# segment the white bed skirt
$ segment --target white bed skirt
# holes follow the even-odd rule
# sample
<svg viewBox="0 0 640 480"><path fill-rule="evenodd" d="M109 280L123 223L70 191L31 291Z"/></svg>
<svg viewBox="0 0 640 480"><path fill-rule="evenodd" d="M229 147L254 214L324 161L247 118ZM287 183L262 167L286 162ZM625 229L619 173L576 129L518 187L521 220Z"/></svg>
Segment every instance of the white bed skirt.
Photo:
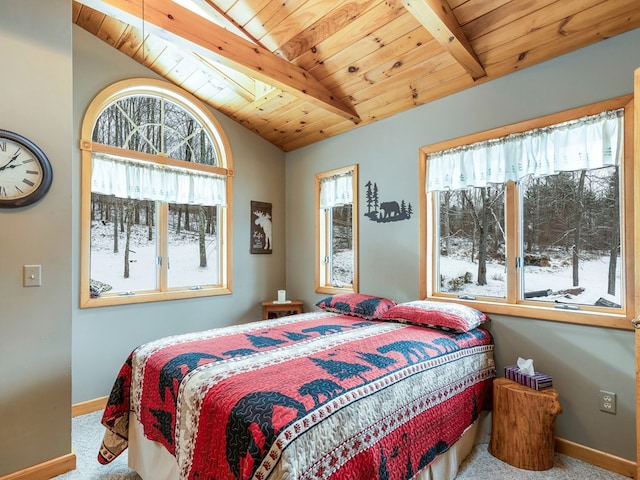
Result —
<svg viewBox="0 0 640 480"><path fill-rule="evenodd" d="M145 480L179 480L178 468L175 458L161 445L144 437L142 426L138 421L136 416L131 411L129 431L128 464L134 470ZM456 477L460 464L470 453L474 445L484 443L489 443L491 424L491 413L486 411L481 413L480 417L447 452L439 457L425 470L416 477L417 480L452 480Z"/></svg>

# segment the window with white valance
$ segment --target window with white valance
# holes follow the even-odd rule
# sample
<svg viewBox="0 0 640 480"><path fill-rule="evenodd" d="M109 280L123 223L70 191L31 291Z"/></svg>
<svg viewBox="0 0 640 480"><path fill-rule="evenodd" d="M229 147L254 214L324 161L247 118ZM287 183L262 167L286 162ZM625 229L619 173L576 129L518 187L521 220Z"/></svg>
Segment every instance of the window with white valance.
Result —
<svg viewBox="0 0 640 480"><path fill-rule="evenodd" d="M141 78L120 81L106 88L96 96L87 109L82 126L82 188L81 307L116 305L226 294L231 293L231 217L233 173L231 151L222 127L205 105L179 88L161 80Z"/></svg>
<svg viewBox="0 0 640 480"><path fill-rule="evenodd" d="M624 109L617 109L542 128L527 131L429 154L426 191L451 190L472 187L483 187L493 184L501 184L510 181L518 181L529 175L536 177L555 174L562 171L589 170L614 165L619 165L621 160L623 135L622 121L624 114Z"/></svg>
<svg viewBox="0 0 640 480"><path fill-rule="evenodd" d="M133 160L103 153L94 153L92 159L92 171L91 186L92 192L128 199L161 201L171 203L208 206L226 206L226 178L216 174L137 160Z"/></svg>
<svg viewBox="0 0 640 480"><path fill-rule="evenodd" d="M353 190L352 186L353 172L349 171L344 173L323 178L320 181L321 188L320 195L320 208L328 208L353 203Z"/></svg>
<svg viewBox="0 0 640 480"><path fill-rule="evenodd" d="M633 243L633 232L626 227L632 217L633 179L628 170L633 157L631 135L624 133L630 118L630 96L614 99L487 131L421 148L421 183L424 187L421 208L421 244L420 297L472 303L485 312L564 321L575 314L579 323L622 326L626 307L633 296L626 267L625 247Z"/></svg>
<svg viewBox="0 0 640 480"><path fill-rule="evenodd" d="M315 277L316 292L323 293L357 292L358 286L358 204L357 199L358 165L350 166L316 174L315 178L316 214L316 273Z"/></svg>

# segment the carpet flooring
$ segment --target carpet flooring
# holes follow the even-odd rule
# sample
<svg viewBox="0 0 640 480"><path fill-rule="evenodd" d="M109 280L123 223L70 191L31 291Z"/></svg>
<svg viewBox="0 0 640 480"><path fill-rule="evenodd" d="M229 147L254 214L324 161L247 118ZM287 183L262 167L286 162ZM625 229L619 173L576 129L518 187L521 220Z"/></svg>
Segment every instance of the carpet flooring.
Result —
<svg viewBox="0 0 640 480"><path fill-rule="evenodd" d="M628 480L625 477L560 454L555 455L553 469L539 472L517 469L495 458L487 452L487 444L480 444L475 447L461 466L456 480ZM101 411L75 417L72 424L72 445L77 457L77 469L56 477L51 480L141 480L141 477L127 467L127 458L126 451L109 465L100 465L97 460L97 453L105 430L100 423Z"/></svg>

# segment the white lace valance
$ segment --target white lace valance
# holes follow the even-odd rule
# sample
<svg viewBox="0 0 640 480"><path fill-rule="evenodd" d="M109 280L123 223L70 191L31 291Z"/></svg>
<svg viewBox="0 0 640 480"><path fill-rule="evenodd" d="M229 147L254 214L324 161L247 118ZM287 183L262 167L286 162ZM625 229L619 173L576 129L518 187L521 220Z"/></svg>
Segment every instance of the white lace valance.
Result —
<svg viewBox="0 0 640 480"><path fill-rule="evenodd" d="M591 169L620 164L622 155L624 109L598 114L551 126L429 154L427 164L427 180L426 191L454 190L472 187L484 187L490 184L502 184L510 180L517 181L529 175L537 177L555 174L564 171Z"/></svg>
<svg viewBox="0 0 640 480"><path fill-rule="evenodd" d="M351 171L346 173L328 177L321 179L320 196L320 208L329 208L353 203L353 189L352 187L353 175Z"/></svg>
<svg viewBox="0 0 640 480"><path fill-rule="evenodd" d="M224 176L193 170L130 159L102 153L94 153L92 157L92 175L91 184L92 192L124 198L142 200L163 201L169 203L214 206L226 206L226 180Z"/></svg>

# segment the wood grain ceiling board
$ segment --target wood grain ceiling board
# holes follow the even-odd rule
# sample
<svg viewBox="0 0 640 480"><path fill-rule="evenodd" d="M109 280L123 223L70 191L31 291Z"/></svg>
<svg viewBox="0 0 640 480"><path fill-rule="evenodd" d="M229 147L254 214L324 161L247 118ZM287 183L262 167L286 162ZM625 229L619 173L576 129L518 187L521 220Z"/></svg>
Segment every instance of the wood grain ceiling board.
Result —
<svg viewBox="0 0 640 480"><path fill-rule="evenodd" d="M256 56L237 48L233 62L221 62L201 45L216 45L209 39L195 48L191 43L175 37L172 22L163 23L169 34L159 36L139 19L132 20L99 8L100 4L108 3L111 7L135 3L149 12L155 8L169 16L175 7L167 0L78 0L73 3L73 23L220 111L284 151L291 151L358 127L345 111L350 109L364 125L396 114L484 82L547 60L621 33L640 27L640 2L636 0L409 0L358 0L175 0L181 3L192 2L206 12L214 12L219 25L226 24L223 35L230 41L236 37L256 51L270 52L274 58ZM211 21L196 15L188 15L190 29L207 33ZM287 72L303 75L308 83L284 82ZM268 75L251 74L263 68ZM322 91L334 99L326 103ZM478 65L469 64L469 57L477 59Z"/></svg>

